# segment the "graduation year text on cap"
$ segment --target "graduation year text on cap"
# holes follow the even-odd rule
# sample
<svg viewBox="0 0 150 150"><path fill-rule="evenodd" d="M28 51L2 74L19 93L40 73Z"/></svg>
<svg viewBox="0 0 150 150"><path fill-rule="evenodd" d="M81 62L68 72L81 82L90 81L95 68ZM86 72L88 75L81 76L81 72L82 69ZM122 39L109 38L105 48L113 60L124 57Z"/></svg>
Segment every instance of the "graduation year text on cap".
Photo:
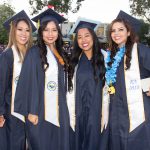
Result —
<svg viewBox="0 0 150 150"><path fill-rule="evenodd" d="M59 24L65 21L66 19L55 11L50 8L45 11L36 16L37 17L35 17L31 19L37 23L40 21L40 24L46 21L54 20L58 22Z"/></svg>
<svg viewBox="0 0 150 150"><path fill-rule="evenodd" d="M28 16L24 10L21 11L10 18L6 20L3 24L3 25L6 29L7 30L9 31L10 29L10 25L12 21L16 21L20 19L25 19L29 21L32 27L32 30L33 32L36 31L36 28L29 17Z"/></svg>

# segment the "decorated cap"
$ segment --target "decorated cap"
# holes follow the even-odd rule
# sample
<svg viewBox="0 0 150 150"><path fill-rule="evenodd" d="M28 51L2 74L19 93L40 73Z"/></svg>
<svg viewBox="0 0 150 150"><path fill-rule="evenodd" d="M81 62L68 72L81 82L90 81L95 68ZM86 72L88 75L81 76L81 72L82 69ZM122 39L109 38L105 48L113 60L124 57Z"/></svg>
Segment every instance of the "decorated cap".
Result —
<svg viewBox="0 0 150 150"><path fill-rule="evenodd" d="M59 24L65 21L66 19L55 11L50 8L46 10L33 18L32 19L33 21L37 23L40 22L40 24L46 21L54 20L55 21L59 23L57 24Z"/></svg>
<svg viewBox="0 0 150 150"><path fill-rule="evenodd" d="M117 18L118 20L118 18L123 19L129 22L132 27L134 31L134 32L138 33L140 31L142 23L137 19L128 14L121 10L118 15Z"/></svg>
<svg viewBox="0 0 150 150"><path fill-rule="evenodd" d="M25 19L29 21L31 25L33 33L35 30L36 32L36 28L28 16L24 10L21 11L10 18L6 20L3 24L3 25L6 29L7 30L9 31L10 30L10 26L11 22L16 21L20 19Z"/></svg>
<svg viewBox="0 0 150 150"><path fill-rule="evenodd" d="M78 18L78 19L74 25L73 26L70 32L69 33L69 34L76 33L79 29L84 28L89 28L95 30L100 23L101 22L91 20L84 18Z"/></svg>

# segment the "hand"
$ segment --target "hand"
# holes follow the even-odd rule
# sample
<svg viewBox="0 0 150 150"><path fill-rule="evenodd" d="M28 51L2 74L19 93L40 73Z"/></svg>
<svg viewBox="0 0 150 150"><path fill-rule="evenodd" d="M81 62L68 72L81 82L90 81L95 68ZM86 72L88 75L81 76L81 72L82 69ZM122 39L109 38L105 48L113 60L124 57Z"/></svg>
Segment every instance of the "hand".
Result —
<svg viewBox="0 0 150 150"><path fill-rule="evenodd" d="M28 115L28 119L33 125L37 125L38 123L38 116L36 115L30 114Z"/></svg>
<svg viewBox="0 0 150 150"><path fill-rule="evenodd" d="M150 96L150 87L148 92L146 92L147 97L148 96Z"/></svg>
<svg viewBox="0 0 150 150"><path fill-rule="evenodd" d="M3 127L5 122L4 116L2 114L0 117L0 127Z"/></svg>

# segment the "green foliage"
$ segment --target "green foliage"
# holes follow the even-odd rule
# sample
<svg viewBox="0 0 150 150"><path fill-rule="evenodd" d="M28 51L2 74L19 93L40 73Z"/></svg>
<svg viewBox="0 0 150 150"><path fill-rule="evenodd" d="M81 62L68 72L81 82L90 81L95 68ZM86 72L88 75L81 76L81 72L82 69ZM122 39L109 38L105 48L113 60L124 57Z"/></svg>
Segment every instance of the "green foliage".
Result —
<svg viewBox="0 0 150 150"><path fill-rule="evenodd" d="M32 10L32 14L35 14L39 12L39 10L42 10L42 8L48 5L53 5L55 10L56 11L60 13L61 11L61 13L65 13L67 14L69 10L75 13L79 10L81 6L81 2L85 0L76 0L76 7L73 9L71 5L72 5L72 1L74 0L47 0L49 1L45 0L29 0L29 3L32 7L31 6Z"/></svg>
<svg viewBox="0 0 150 150"><path fill-rule="evenodd" d="M0 44L7 44L8 40L8 35L6 30L4 29L3 24L5 21L6 20L12 16L13 16L14 12L15 13L12 7L8 4L4 3L5 4L0 5Z"/></svg>
<svg viewBox="0 0 150 150"><path fill-rule="evenodd" d="M129 0L130 2L130 6L132 14L135 15L142 17L144 17L150 24L150 0Z"/></svg>
<svg viewBox="0 0 150 150"><path fill-rule="evenodd" d="M149 28L150 25L147 23L146 23L142 20L141 19L142 25L141 30L139 34L140 43L141 42L145 44L148 44L150 47L150 41Z"/></svg>
<svg viewBox="0 0 150 150"><path fill-rule="evenodd" d="M141 30L139 38L140 38L140 41L146 44L150 45L150 0L129 0L130 2L131 13L134 15L138 16L144 19L147 23L144 23L144 21L141 22L143 22L142 25L143 23Z"/></svg>

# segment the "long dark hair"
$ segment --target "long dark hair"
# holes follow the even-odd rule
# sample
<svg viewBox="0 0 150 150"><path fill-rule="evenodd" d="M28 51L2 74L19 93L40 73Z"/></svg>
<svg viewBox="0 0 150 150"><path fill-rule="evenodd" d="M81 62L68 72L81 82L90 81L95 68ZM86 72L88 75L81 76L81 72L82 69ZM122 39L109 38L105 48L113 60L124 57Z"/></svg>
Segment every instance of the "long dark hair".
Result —
<svg viewBox="0 0 150 150"><path fill-rule="evenodd" d="M130 33L130 34L127 39L127 41L125 45L126 51L125 53L126 57L126 69L129 69L131 64L130 62L131 60L131 56L133 45L134 44L136 40L136 36L135 31L134 33L132 27L128 21L120 18L116 18L118 19L113 20L111 24L110 25L109 30L108 34L109 32L109 47L111 51L111 62L109 63L110 67L113 62L113 59L116 54L118 50L118 45L113 41L111 37L112 29L113 24L118 22L123 24L126 28L128 33L129 31Z"/></svg>
<svg viewBox="0 0 150 150"><path fill-rule="evenodd" d="M101 52L101 47L97 37L93 29L87 28L91 35L92 35L93 43L93 49L92 64L94 71L94 73L93 71L95 81L98 81L96 80L101 79L103 82L104 84L105 78L105 73L104 58L102 53ZM77 39L78 35L78 30L75 37L74 44L72 54L69 64L68 75L68 89L70 92L73 88L72 79L74 74L75 66L78 64L80 55L82 53L82 49L79 47ZM97 74L97 70L99 70L99 75Z"/></svg>
<svg viewBox="0 0 150 150"><path fill-rule="evenodd" d="M41 24L38 30L38 38L37 40L38 44L37 42L39 49L40 47L40 55L42 62L42 66L45 72L46 70L49 66L46 55L47 55L47 52L46 45L43 39L43 32L45 29L48 23L52 21L54 22L58 31L58 37L56 41L55 40L56 48L59 54L63 59L65 63L64 67L66 68L67 67L66 63L66 59L62 48L63 44L62 35L60 28L58 24L55 20L48 20L50 21L46 21ZM46 67L43 66L47 65L46 66Z"/></svg>

